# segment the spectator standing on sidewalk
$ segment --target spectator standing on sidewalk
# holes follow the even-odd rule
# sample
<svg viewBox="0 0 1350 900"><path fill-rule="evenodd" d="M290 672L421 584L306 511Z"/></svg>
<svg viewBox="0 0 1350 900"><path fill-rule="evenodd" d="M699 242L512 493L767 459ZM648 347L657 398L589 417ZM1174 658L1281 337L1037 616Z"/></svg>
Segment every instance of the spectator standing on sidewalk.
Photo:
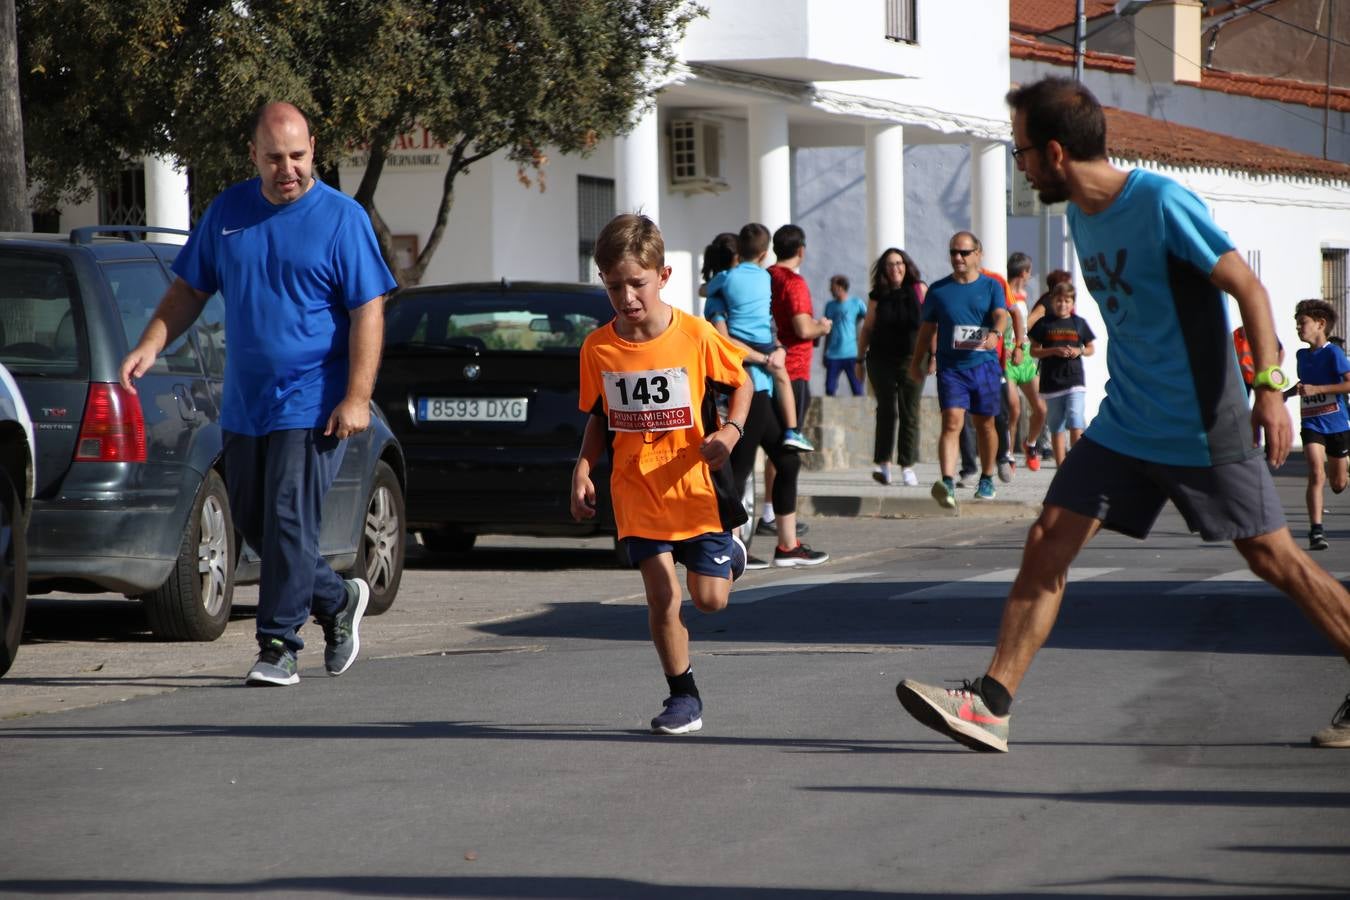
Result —
<svg viewBox="0 0 1350 900"><path fill-rule="evenodd" d="M783 439L787 446L806 452L814 451L814 446L800 433L793 390L787 371L775 351L778 345L770 311L771 297L770 278L763 266L768 251L770 235L766 227L757 223L748 223L734 236L735 250L728 262L726 250L726 233L719 235L707 249L706 255L712 257L712 265L728 264L725 270L715 273L705 286L704 316L725 336L749 351L750 364L765 366L774 380L774 394L785 428Z"/></svg>
<svg viewBox="0 0 1350 900"><path fill-rule="evenodd" d="M1086 426L1084 411L1085 374L1081 358L1093 354L1095 336L1087 322L1075 314L1076 293L1072 283L1060 283L1051 291L1052 312L1038 320L1029 335L1032 355L1041 361L1041 376L1047 408L1046 425L1051 437L1056 466L1062 465L1069 448L1076 444Z"/></svg>
<svg viewBox="0 0 1350 900"><path fill-rule="evenodd" d="M860 298L849 294L850 282L846 276L838 273L830 279L831 300L826 303L823 316L831 322L831 330L825 345L824 361L826 373L825 388L827 396L836 396L839 376L843 374L848 379L853 396L862 396L864 383L856 370L856 361L858 357L858 326L865 316L867 307Z"/></svg>
<svg viewBox="0 0 1350 900"><path fill-rule="evenodd" d="M1046 405L1039 392L1038 363L1030 354L1030 346L1023 344L1021 363L1013 363L1010 358L1005 364L1007 412L1007 442L1010 448L1018 444L1018 425L1023 407L1028 411L1027 441L1023 443L1027 469L1037 471L1040 467L1040 458L1034 444L1045 423ZM1033 279L1031 258L1026 253L1016 252L1010 255L1007 265L1007 282L1012 295L1012 316L1022 321L1024 335L1029 331L1028 318L1027 288ZM1010 328L1005 334L1005 355L1010 353L1013 336Z"/></svg>
<svg viewBox="0 0 1350 900"><path fill-rule="evenodd" d="M362 579L343 581L321 556L319 544L324 499L341 464L348 437L366 430L383 335L383 297L397 286L381 256L367 213L356 202L313 177L314 140L305 114L288 103L268 103L254 115L248 153L259 177L230 187L212 202L172 265L177 276L136 345L121 365L121 383L128 389L153 364L159 352L192 324L213 292L224 295L229 345L221 420L227 489L234 522L262 558L256 631L260 652L245 681L252 685L290 685L299 682L296 654L305 646L298 632L312 612L325 633L325 669L339 676L355 661L360 648L359 627L370 592Z"/></svg>
<svg viewBox="0 0 1350 900"><path fill-rule="evenodd" d="M938 395L943 425L938 447L941 478L930 491L940 506L954 509L957 505L954 482L957 466L959 437L968 412L973 419L977 435L981 476L974 495L977 500L993 500L996 495L993 482L997 437L994 420L1000 408L1002 388L997 351L1002 342L1001 332L1008 319L1005 292L1000 282L980 272L981 243L970 231L959 231L948 242L952 274L931 285L922 308L922 323L915 345L926 347L936 334ZM917 385L923 381L918 354L911 358L908 377ZM1023 336L1019 328L1014 353L1019 358Z"/></svg>
<svg viewBox="0 0 1350 900"><path fill-rule="evenodd" d="M1109 335L1107 395L1086 433L1054 475L1040 516L1029 532L1022 564L1006 602L993 657L984 675L956 690L903 680L895 688L900 702L919 722L975 749L1006 752L1011 701L1057 619L1071 562L1102 526L1144 539L1168 499L1178 506L1190 527L1208 541L1232 541L1253 572L1289 596L1344 657L1350 660L1350 593L1293 542L1269 469L1284 463L1290 448L1293 427L1282 396L1290 381L1278 368L1275 330L1267 291L1195 194L1166 177L1141 169L1121 171L1107 158L1106 117L1096 98L1080 82L1049 77L1010 91L1015 161L1045 204L1068 201L1068 222L1088 287L1098 303ZM1228 331L1226 293L1235 299L1251 345L1256 369L1254 405L1249 411ZM1350 748L1350 695L1327 727L1312 736L1317 746ZM1198 686L1196 729L1213 730L1202 697L1221 685ZM1047 701L1048 714L1090 723L1093 715ZM1264 460L1256 439L1265 437Z"/></svg>
<svg viewBox="0 0 1350 900"><path fill-rule="evenodd" d="M916 342L921 323L921 310L927 287L916 264L903 249L892 247L884 251L872 266L868 308L859 336L857 371L859 375L865 370L877 399L874 439L874 480L886 485L892 483L891 462L893 451L900 465L903 485L912 486L919 484L913 467L918 458L918 422L922 383L910 380L908 373L911 359L917 355L922 358L923 370L931 375L936 363L929 346L917 347Z"/></svg>

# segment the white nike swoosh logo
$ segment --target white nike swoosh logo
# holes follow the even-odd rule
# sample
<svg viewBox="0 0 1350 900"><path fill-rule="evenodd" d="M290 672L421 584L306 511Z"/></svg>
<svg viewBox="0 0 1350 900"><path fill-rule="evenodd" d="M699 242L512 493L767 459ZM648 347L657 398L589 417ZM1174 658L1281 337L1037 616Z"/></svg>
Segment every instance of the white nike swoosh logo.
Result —
<svg viewBox="0 0 1350 900"><path fill-rule="evenodd" d="M226 228L222 228L221 232L222 236L224 236L239 232L245 229L244 227L232 228L234 229Z"/></svg>
<svg viewBox="0 0 1350 900"><path fill-rule="evenodd" d="M728 556L723 556L721 557L715 557L714 562L719 565L727 562L732 558Z"/></svg>

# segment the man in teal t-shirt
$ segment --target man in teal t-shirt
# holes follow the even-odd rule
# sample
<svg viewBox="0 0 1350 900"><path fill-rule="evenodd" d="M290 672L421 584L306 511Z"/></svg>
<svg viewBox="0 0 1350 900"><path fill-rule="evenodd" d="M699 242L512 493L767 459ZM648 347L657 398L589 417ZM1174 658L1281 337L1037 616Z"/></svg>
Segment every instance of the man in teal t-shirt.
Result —
<svg viewBox="0 0 1350 900"><path fill-rule="evenodd" d="M1278 348L1269 299L1259 280L1195 194L1168 178L1143 170L1121 171L1107 158L1106 117L1095 96L1079 82L1048 77L1010 91L1015 161L1044 204L1069 201L1068 219L1085 284L1099 307L1109 337L1107 395L1096 418L1057 471L1027 541L1019 571L1008 596L992 660L984 675L956 690L905 680L896 687L900 703L921 723L978 750L1006 751L1011 700L1055 623L1072 561L1102 526L1142 540L1169 499L1206 541L1231 541L1255 573L1291 598L1343 655L1350 660L1350 593L1292 541L1269 469L1286 461L1293 428L1282 393L1290 381L1278 368ZM1231 339L1224 292L1236 301L1255 358L1254 407L1248 410ZM1312 741L1317 746L1350 748L1350 697ZM1200 689L1195 720L1177 720L1177 738L1218 725ZM1093 721L1093 712L1043 698L1040 707L1055 720ZM1264 459L1254 443L1258 434L1266 437Z"/></svg>

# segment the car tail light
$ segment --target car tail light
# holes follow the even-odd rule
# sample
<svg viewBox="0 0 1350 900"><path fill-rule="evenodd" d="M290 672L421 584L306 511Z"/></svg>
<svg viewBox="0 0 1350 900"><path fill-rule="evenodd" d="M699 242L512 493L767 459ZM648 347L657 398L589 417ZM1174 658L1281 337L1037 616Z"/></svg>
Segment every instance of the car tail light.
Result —
<svg viewBox="0 0 1350 900"><path fill-rule="evenodd" d="M115 383L91 383L75 454L75 461L144 462L146 458L145 429L142 408L138 397Z"/></svg>

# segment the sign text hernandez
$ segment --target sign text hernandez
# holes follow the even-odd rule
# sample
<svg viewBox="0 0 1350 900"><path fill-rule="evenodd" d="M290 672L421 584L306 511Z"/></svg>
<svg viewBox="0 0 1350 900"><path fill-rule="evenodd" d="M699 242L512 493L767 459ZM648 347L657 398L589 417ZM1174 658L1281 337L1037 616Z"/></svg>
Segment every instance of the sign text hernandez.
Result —
<svg viewBox="0 0 1350 900"><path fill-rule="evenodd" d="M449 157L444 143L438 140L423 126L417 126L411 130L400 135L392 142L385 164L387 171L403 172L424 171L443 171L449 163ZM364 169L369 160L368 146L350 146L342 155L340 167Z"/></svg>

